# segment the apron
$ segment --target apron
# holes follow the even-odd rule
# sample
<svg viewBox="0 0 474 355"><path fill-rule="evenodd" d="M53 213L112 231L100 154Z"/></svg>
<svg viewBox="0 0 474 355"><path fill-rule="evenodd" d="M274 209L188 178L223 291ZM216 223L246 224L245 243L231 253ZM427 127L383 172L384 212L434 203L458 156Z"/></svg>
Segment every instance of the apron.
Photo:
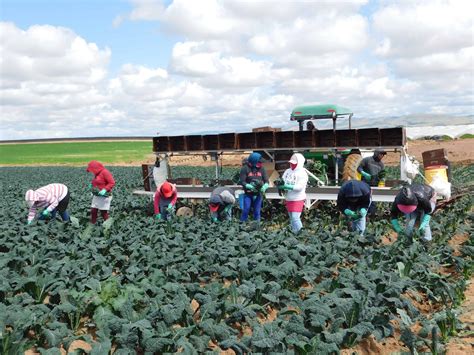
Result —
<svg viewBox="0 0 474 355"><path fill-rule="evenodd" d="M94 194L92 201L91 207L94 208L101 210L107 210L107 212L110 208L111 200L112 200L112 196L105 197L101 196L95 196Z"/></svg>

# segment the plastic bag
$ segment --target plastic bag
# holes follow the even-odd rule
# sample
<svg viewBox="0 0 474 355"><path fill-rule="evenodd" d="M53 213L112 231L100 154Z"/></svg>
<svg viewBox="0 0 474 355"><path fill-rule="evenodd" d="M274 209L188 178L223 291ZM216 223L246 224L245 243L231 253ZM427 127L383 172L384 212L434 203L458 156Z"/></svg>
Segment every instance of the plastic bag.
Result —
<svg viewBox="0 0 474 355"><path fill-rule="evenodd" d="M437 176L435 176L432 181L430 185L432 187L433 187L437 194L443 197L448 200L450 199L451 195L451 183L444 181L441 177Z"/></svg>

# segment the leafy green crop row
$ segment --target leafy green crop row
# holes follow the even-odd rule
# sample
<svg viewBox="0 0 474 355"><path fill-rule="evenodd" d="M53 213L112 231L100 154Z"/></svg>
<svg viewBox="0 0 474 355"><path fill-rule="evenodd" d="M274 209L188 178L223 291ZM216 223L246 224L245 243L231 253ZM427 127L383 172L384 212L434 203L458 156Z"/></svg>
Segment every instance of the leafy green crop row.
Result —
<svg viewBox="0 0 474 355"><path fill-rule="evenodd" d="M371 333L379 340L394 333L394 320L400 321L403 341L412 349L428 348L434 352L439 351L441 344L460 329L455 310L463 300L466 281L472 275L474 246L470 237L456 255L447 242L454 234L465 233L472 235L472 197L468 196L436 215L432 223L435 242L428 250L422 245L401 240L389 245L381 242L390 228L386 220L371 222L365 237L348 233L330 203L306 215L306 231L296 237L281 227L274 231L270 223L261 231L247 232L236 222L211 224L205 219L178 220L170 224L157 223L143 213L147 201L131 195L131 190L141 184L139 168L110 168L117 181L110 224L94 227L87 224L90 196L87 192L88 177L82 168L4 168L2 172L2 197L0 244L0 354L16 354L34 345L42 354L59 354L59 346L67 347L73 340L82 339L92 345L91 354L108 354L113 347L115 354L157 354L180 351L190 354L210 352L231 348L237 353L257 352L336 353L342 348L350 347ZM72 189L71 213L79 219L79 225L56 223L26 225L26 208L23 202L24 191L53 181L64 182ZM416 307L416 302L430 302L437 313L425 314ZM422 324L422 330L416 334L411 331L414 322ZM451 268L453 273L440 273L441 268ZM458 172L472 174L472 167Z"/></svg>

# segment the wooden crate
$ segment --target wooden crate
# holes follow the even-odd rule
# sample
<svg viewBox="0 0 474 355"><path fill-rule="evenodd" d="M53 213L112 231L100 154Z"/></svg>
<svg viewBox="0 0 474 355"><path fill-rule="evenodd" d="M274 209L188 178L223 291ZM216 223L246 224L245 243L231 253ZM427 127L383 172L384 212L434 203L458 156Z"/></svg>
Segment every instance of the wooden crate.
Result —
<svg viewBox="0 0 474 355"><path fill-rule="evenodd" d="M275 132L275 144L276 148L294 148L295 144L294 143L294 131L283 131L279 132Z"/></svg>
<svg viewBox="0 0 474 355"><path fill-rule="evenodd" d="M185 136L171 136L173 137L169 137L169 143L170 151L176 152L181 151L186 151L186 147Z"/></svg>
<svg viewBox="0 0 474 355"><path fill-rule="evenodd" d="M315 135L315 131L311 130L312 131L295 131L294 134L294 147L296 148L311 147L315 147L316 145Z"/></svg>
<svg viewBox="0 0 474 355"><path fill-rule="evenodd" d="M357 130L355 129L349 129L345 130L337 130L336 133L336 145L339 147L357 147L358 145L358 141Z"/></svg>
<svg viewBox="0 0 474 355"><path fill-rule="evenodd" d="M256 133L241 133L237 134L237 149L244 150L252 150L257 148L256 139Z"/></svg>
<svg viewBox="0 0 474 355"><path fill-rule="evenodd" d="M336 144L335 133L333 130L319 130L317 131L318 137L318 146L321 147L335 147Z"/></svg>
<svg viewBox="0 0 474 355"><path fill-rule="evenodd" d="M170 151L169 144L169 138L166 136L162 137L154 137L153 140L153 151L156 152L168 152Z"/></svg>
<svg viewBox="0 0 474 355"><path fill-rule="evenodd" d="M358 145L361 147L376 147L381 146L381 141L380 130L377 128L369 128L367 129L358 129L357 131L358 141Z"/></svg>
<svg viewBox="0 0 474 355"><path fill-rule="evenodd" d="M218 137L218 144L219 150L232 150L236 149L236 134L234 133L226 133L224 134L219 134Z"/></svg>
<svg viewBox="0 0 474 355"><path fill-rule="evenodd" d="M261 132L255 133L256 137L256 147L262 149L271 149L275 148L275 135L273 131L263 131Z"/></svg>
<svg viewBox="0 0 474 355"><path fill-rule="evenodd" d="M404 146L406 143L406 133L404 128L402 127L399 127L395 128L388 128L380 129L381 137L381 146Z"/></svg>
<svg viewBox="0 0 474 355"><path fill-rule="evenodd" d="M185 141L186 139L186 150L189 151L199 151L203 150L203 139L201 135L192 135L190 136L186 136Z"/></svg>
<svg viewBox="0 0 474 355"><path fill-rule="evenodd" d="M218 150L219 148L218 144L219 142L218 137L219 139L219 135L204 135L203 137L202 135L203 145L203 150L210 151Z"/></svg>

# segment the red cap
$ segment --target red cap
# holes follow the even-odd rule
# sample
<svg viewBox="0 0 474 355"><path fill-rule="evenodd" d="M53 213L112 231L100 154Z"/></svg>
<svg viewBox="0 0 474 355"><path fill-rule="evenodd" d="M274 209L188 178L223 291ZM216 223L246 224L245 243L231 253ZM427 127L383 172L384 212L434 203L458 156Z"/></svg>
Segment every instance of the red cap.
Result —
<svg viewBox="0 0 474 355"><path fill-rule="evenodd" d="M209 204L210 211L212 212L216 212L219 208L219 204L215 204L211 203L212 204Z"/></svg>
<svg viewBox="0 0 474 355"><path fill-rule="evenodd" d="M173 188L171 184L169 182L165 181L162 185L160 190L164 197L167 198L171 197L173 193Z"/></svg>
<svg viewBox="0 0 474 355"><path fill-rule="evenodd" d="M412 212L416 210L417 206L418 205L407 205L397 204L398 209L402 212L406 214L412 213Z"/></svg>

